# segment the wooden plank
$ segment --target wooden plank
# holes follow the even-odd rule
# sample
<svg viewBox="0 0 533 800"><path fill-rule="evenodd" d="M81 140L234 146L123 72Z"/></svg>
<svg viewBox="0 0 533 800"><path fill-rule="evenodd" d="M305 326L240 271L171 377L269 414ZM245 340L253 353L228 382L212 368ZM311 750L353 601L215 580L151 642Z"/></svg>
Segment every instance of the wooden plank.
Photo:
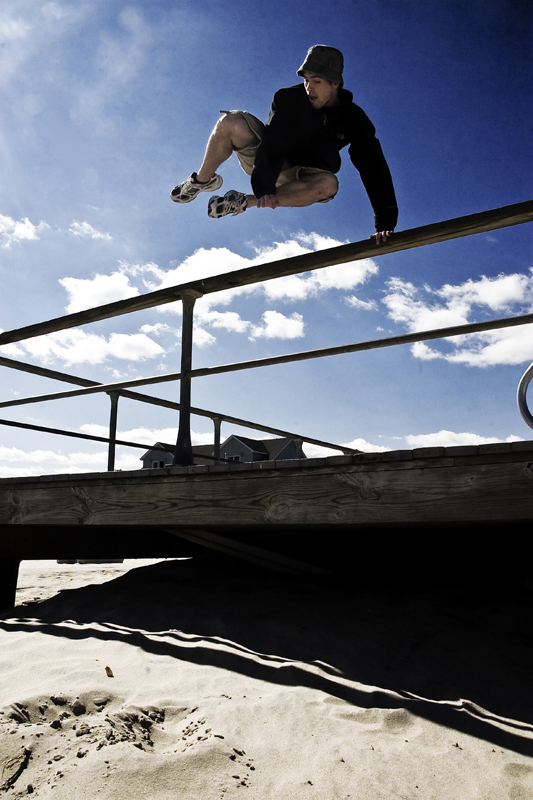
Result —
<svg viewBox="0 0 533 800"><path fill-rule="evenodd" d="M492 463L431 465L430 459L411 468L360 470L350 467L253 470L231 473L201 472L193 476L151 476L147 479L122 478L118 481L81 481L77 475L71 481L27 483L0 482L0 524L84 525L139 525L190 528L207 528L249 526L356 526L366 524L385 524L493 520L533 520L533 463L526 452L508 463Z"/></svg>
<svg viewBox="0 0 533 800"><path fill-rule="evenodd" d="M388 241L377 246L373 240L365 240L277 261L265 263L244 269L174 286L28 326L0 334L0 345L11 343L41 335L173 302L181 297L182 292L192 289L203 295L323 268L330 266L383 255L533 221L533 200L525 202L428 225L396 233Z"/></svg>

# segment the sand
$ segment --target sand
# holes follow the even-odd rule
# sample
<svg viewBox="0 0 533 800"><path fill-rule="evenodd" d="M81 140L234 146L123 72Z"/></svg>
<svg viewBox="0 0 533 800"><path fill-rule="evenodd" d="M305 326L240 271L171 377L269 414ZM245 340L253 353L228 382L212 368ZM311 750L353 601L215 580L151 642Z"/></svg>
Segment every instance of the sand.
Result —
<svg viewBox="0 0 533 800"><path fill-rule="evenodd" d="M216 557L102 565L23 562L16 607L0 615L0 794L62 800L77 798L224 800L235 797L262 800L293 798L305 800L419 798L441 800L488 800L533 798L533 641L530 624L533 587L527 584L458 590L444 585L417 587L413 582L374 575L362 583L357 576L302 578Z"/></svg>

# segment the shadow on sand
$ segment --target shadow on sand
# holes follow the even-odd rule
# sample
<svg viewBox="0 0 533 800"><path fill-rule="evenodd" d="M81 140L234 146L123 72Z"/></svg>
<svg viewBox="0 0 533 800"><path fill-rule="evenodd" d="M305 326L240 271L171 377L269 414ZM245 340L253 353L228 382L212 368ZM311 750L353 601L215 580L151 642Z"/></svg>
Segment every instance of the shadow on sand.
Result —
<svg viewBox="0 0 533 800"><path fill-rule="evenodd" d="M314 688L361 708L404 708L419 716L524 755L533 755L533 697L531 689L533 646L530 617L533 592L526 584L515 588L480 585L459 591L446 580L417 588L407 575L378 572L363 585L357 573L320 577L301 577L271 572L217 555L187 560L169 561L137 569L105 584L64 591L45 602L32 605L1 614L0 631L35 631L75 639L91 637L131 644L153 654L169 656L192 663L211 665L269 682ZM67 619L90 627L82 629L61 624Z"/></svg>

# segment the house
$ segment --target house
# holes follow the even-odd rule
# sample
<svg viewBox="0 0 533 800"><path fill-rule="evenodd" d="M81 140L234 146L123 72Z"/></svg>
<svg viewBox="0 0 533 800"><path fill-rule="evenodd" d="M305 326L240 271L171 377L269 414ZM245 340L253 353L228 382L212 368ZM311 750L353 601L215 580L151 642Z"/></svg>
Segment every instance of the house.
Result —
<svg viewBox="0 0 533 800"><path fill-rule="evenodd" d="M156 444L140 457L143 464L142 469L159 468L172 465L173 459L173 446L157 442ZM169 450L163 449L164 448L169 448Z"/></svg>
<svg viewBox="0 0 533 800"><path fill-rule="evenodd" d="M266 460L280 460L306 458L299 441L291 438L261 439L253 439L237 435L232 435L220 445L220 457L223 462L252 462ZM173 446L158 442L141 457L144 469L167 467L172 465L173 457ZM192 447L195 465L213 465L215 463L213 443L206 445L197 445Z"/></svg>

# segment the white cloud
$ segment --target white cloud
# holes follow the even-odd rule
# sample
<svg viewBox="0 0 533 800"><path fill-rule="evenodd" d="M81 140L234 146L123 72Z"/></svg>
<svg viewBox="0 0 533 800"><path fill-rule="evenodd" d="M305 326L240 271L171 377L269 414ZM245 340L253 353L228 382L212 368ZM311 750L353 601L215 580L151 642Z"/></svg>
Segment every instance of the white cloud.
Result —
<svg viewBox="0 0 533 800"><path fill-rule="evenodd" d="M437 293L449 303L456 302L489 306L494 311L501 310L509 307L514 303L520 303L526 299L533 300L532 293L533 286L529 277L523 274L513 274L509 275L501 275L493 279L482 276L478 281L468 280L463 284L456 286L446 284Z"/></svg>
<svg viewBox="0 0 533 800"><path fill-rule="evenodd" d="M16 462L23 462L32 460L36 463L40 463L44 461L54 461L58 463L65 463L68 457L59 455L51 451L45 451L39 450L28 452L23 451L16 448L11 448L0 446L0 459L9 463Z"/></svg>
<svg viewBox="0 0 533 800"><path fill-rule="evenodd" d="M346 298L347 304L354 308L361 310L375 310L377 307L375 301L363 301L359 299L354 295Z"/></svg>
<svg viewBox="0 0 533 800"><path fill-rule="evenodd" d="M157 428L149 428L143 426L135 428L117 431L117 438L127 441L133 441L139 443L145 443L149 446L155 444L157 441L169 443L175 443L177 435L177 427ZM90 435L108 437L108 426L95 423L86 423L80 426L80 432Z"/></svg>
<svg viewBox="0 0 533 800"><path fill-rule="evenodd" d="M139 443L146 443L147 448L157 442L161 442L172 445L176 443L178 429L177 426L173 427L159 428L149 428L142 426L140 427L117 431L117 439L121 439L125 441L131 441ZM92 423L87 423L80 426L80 432L96 436L108 437L108 426ZM206 444L214 443L214 429L209 433L201 433L191 430L191 440L193 445Z"/></svg>
<svg viewBox="0 0 533 800"><path fill-rule="evenodd" d="M194 344L200 348L213 345L216 341L216 338L208 331L201 327L201 325L195 322L194 331Z"/></svg>
<svg viewBox="0 0 533 800"><path fill-rule="evenodd" d="M142 333L148 334L152 333L152 334L157 336L166 333L177 333L177 330L172 328L168 325L164 323L157 323L153 325L149 324L142 325L140 329Z"/></svg>
<svg viewBox="0 0 533 800"><path fill-rule="evenodd" d="M0 18L0 37L3 42L11 42L26 38L26 37L31 29L30 25L19 18L18 19L9 18L3 14Z"/></svg>
<svg viewBox="0 0 533 800"><path fill-rule="evenodd" d="M111 82L127 83L136 78L141 70L145 59L145 50L152 40L150 29L139 10L126 7L120 12L119 23L125 33L115 37L104 34L98 55L98 62L106 76Z"/></svg>
<svg viewBox="0 0 533 800"><path fill-rule="evenodd" d="M105 471L107 467L107 450L105 446L97 452L76 451L65 455L51 450L38 450L26 451L13 447L0 446L0 477L36 476L34 475L80 473L94 471ZM519 436L511 435L504 440L467 432L458 433L444 430L435 433L407 435L403 437L395 437L400 448L404 446L410 449L429 447L447 447L459 445L476 445L506 442L523 441ZM147 449L157 442L175 445L178 427L156 428L142 427L117 431L117 439L146 444ZM141 468L140 456L144 454L142 450L119 446L115 464L115 469L132 470ZM357 438L343 445L364 452L388 452L391 448L373 444L362 438ZM304 451L309 458L332 456L343 451L310 444L304 442ZM80 427L80 432L103 437L108 437L108 426L94 423L86 423ZM214 431L203 433L191 431L192 445L214 443Z"/></svg>
<svg viewBox="0 0 533 800"><path fill-rule="evenodd" d="M70 277L63 278L58 281L66 290L69 296L69 303L66 309L68 313L74 313L81 310L139 295L139 290L129 284L129 280L127 276L119 272L115 272L109 275L96 274L92 279L81 279Z"/></svg>
<svg viewBox="0 0 533 800"><path fill-rule="evenodd" d="M346 447L358 450L364 453L385 452L391 449L387 447L373 444L362 438L356 438L350 442L346 442L341 445L338 450L333 449L322 446L304 442L303 447L304 451L308 458L328 457L333 455L342 454L342 447Z"/></svg>
<svg viewBox="0 0 533 800"><path fill-rule="evenodd" d="M208 250L201 247L177 266L167 270L163 269L153 262L149 262L145 264L120 262L120 271L131 276L139 276L147 290L151 291L192 281L245 268L251 266L252 261L225 248L212 248Z"/></svg>
<svg viewBox="0 0 533 800"><path fill-rule="evenodd" d="M103 450L96 453L73 452L66 455L52 451L41 450L25 451L16 448L0 447L0 477L9 477L30 476L46 474L57 474L78 473L92 471L104 471L107 467L107 451Z"/></svg>
<svg viewBox="0 0 533 800"><path fill-rule="evenodd" d="M233 332L242 333L247 331L251 324L249 321L243 320L237 312L221 312L211 309L208 302L204 304L200 300L195 308L197 312L197 319L200 325L209 325L215 328L225 329L226 331Z"/></svg>
<svg viewBox="0 0 533 800"><path fill-rule="evenodd" d="M22 91L28 87L28 76L23 73L25 65L37 66L37 70L33 72L31 86L41 76L49 77L50 71L56 64L60 50L56 41L63 42L67 31L76 25L87 13L91 13L87 3L81 2L72 3L48 2L26 2L22 3L18 0L3 0L0 4L0 38L2 45L0 52L0 85L9 90L16 80L20 78Z"/></svg>
<svg viewBox="0 0 533 800"><path fill-rule="evenodd" d="M16 221L9 217L0 214L0 235L3 240L3 247L10 248L12 244L25 240L38 240L40 232L51 227L46 223L41 221L38 225L35 225L26 218Z"/></svg>
<svg viewBox="0 0 533 800"><path fill-rule="evenodd" d="M341 290L350 290L363 283L372 275L377 274L379 267L370 259L366 259L348 264L341 264L313 271L307 276L293 275L272 280L261 285L268 299L278 299L289 300L303 299L316 296L321 293L332 289Z"/></svg>
<svg viewBox="0 0 533 800"><path fill-rule="evenodd" d="M108 344L109 356L126 360L139 361L164 354L163 348L143 333L129 334L111 333Z"/></svg>
<svg viewBox="0 0 533 800"><path fill-rule="evenodd" d="M76 236L79 236L83 238L102 239L111 241L113 239L109 233L102 233L97 230L86 221L82 222L73 221L69 228L69 232Z"/></svg>
<svg viewBox="0 0 533 800"><path fill-rule="evenodd" d="M71 112L72 121L84 126L90 125L92 136L113 134L124 124L119 116L121 103L133 84L143 72L153 43L153 37L149 19L144 18L141 9L125 6L118 15L118 26L113 29L113 35L103 29L100 38L100 46L94 51L92 64L88 62L88 76L85 84L78 87L76 94L76 105Z"/></svg>
<svg viewBox="0 0 533 800"><path fill-rule="evenodd" d="M312 271L307 275L293 275L272 280L259 285L269 299L295 300L315 296L330 289L349 290L363 283L372 275L377 274L378 266L369 258L360 261L340 264L322 269ZM251 260L251 264L259 264L305 254L327 248L339 246L342 242L312 233L310 234L299 234L293 239L283 242L277 242L272 246L257 250L257 257Z"/></svg>
<svg viewBox="0 0 533 800"><path fill-rule="evenodd" d="M412 352L414 356L423 360L429 360L442 359L452 363L462 364L473 367L484 367L500 365L519 365L533 360L533 325L526 325L515 328L511 328L459 337L451 337L449 341L456 347L453 353L444 353L423 343L415 343L412 347Z"/></svg>
<svg viewBox="0 0 533 800"><path fill-rule="evenodd" d="M390 450L392 448L384 447L386 446L375 445L369 442L362 438L357 438L345 444L345 446L355 449L361 450L363 452L385 452Z"/></svg>
<svg viewBox="0 0 533 800"><path fill-rule="evenodd" d="M310 253L314 250L337 246L342 242L313 234L299 234L295 238L256 250L257 256L248 259L224 248L199 249L177 266L169 270L164 270L152 262L144 265L121 262L120 270L125 274L141 277L146 289L151 291L199 279L243 269L263 263ZM378 267L370 258L356 262L341 264L307 273L302 276L295 275L220 292L207 298L211 305L226 305L239 295L250 293L263 294L270 299L292 300L315 296L321 292L333 289L340 290L349 290L363 283L378 272ZM171 308L164 306L162 311L175 310L180 306ZM311 244L315 247L307 247L301 243Z"/></svg>
<svg viewBox="0 0 533 800"><path fill-rule="evenodd" d="M10 79L16 72L27 56L28 48L27 40L31 31L32 26L22 18L19 14L11 15L9 7L5 6L5 0L0 9L0 39L3 44L0 55L0 82L4 87L8 84Z"/></svg>
<svg viewBox="0 0 533 800"><path fill-rule="evenodd" d="M195 307L195 343L200 346L212 345L216 340L206 329L220 329L239 334L249 333L252 340L261 337L297 338L303 336L304 325L301 313L287 317L277 311L267 311L259 325L243 318L238 312L218 310L236 301L238 297L263 295L269 302L287 302L302 301L329 291L346 291L362 284L378 272L378 267L370 258L356 262L337 265L299 275L289 276L207 295L197 301ZM283 242L276 242L271 246L255 249L256 256L246 258L225 248L199 249L178 265L166 270L151 262L145 264L120 262L119 273L140 281L145 291L152 291L277 260L310 253L316 250L337 246L343 243L314 233L306 234L301 233ZM158 312L181 314L182 308L180 301L158 307ZM353 301L351 305L367 308L374 307L374 302Z"/></svg>
<svg viewBox="0 0 533 800"><path fill-rule="evenodd" d="M342 455L342 450L329 448L319 445L303 442L303 450L305 454L308 458L322 458L335 455Z"/></svg>
<svg viewBox="0 0 533 800"><path fill-rule="evenodd" d="M1 355L6 357L17 358L25 354L24 352L18 344L13 343L9 344L0 346L0 351ZM0 333L4 332L2 328L0 328Z"/></svg>
<svg viewBox="0 0 533 800"><path fill-rule="evenodd" d="M393 277L387 284L389 291L382 301L386 306L393 321L406 324L409 330L413 332L455 325L464 324L468 321L467 315L468 307L465 303L460 305L456 303L453 307L438 305L437 303L429 304L429 295L431 291L427 286L422 290L409 283Z"/></svg>
<svg viewBox="0 0 533 800"><path fill-rule="evenodd" d="M482 276L477 282L470 279L459 285L447 284L436 290L426 286L419 288L398 278L394 278L387 282L388 291L382 301L387 308L391 319L406 326L409 331L416 332L469 323L475 312L477 318L504 312L513 316L531 312L533 300L533 275L512 274L489 278ZM432 347L422 342L413 344L411 351L415 357L424 360L440 359L469 366L485 367L506 364L519 364L533 359L533 325L516 327L452 337Z"/></svg>
<svg viewBox="0 0 533 800"><path fill-rule="evenodd" d="M257 338L272 338L289 339L300 338L304 336L304 325L303 318L299 313L295 312L289 317L284 316L283 314L274 310L268 310L262 315L263 325L257 325L252 327L251 333L249 338L253 341Z"/></svg>
<svg viewBox="0 0 533 800"><path fill-rule="evenodd" d="M507 442L522 441L521 437L510 435L504 440L493 437L486 437L473 433L466 432L460 433L444 430L435 433L414 435L409 435L405 436L405 440L409 448L436 447L448 447L462 445L479 445L483 444Z"/></svg>
<svg viewBox="0 0 533 800"><path fill-rule="evenodd" d="M95 364L100 363L111 357L133 361L139 361L159 356L164 352L163 348L143 333L133 334L122 334L112 333L109 338L91 333L86 333L78 329L71 329L32 339L22 342L25 349L33 356L38 358L45 363L58 359L64 361L66 366L74 364L88 363Z"/></svg>
<svg viewBox="0 0 533 800"><path fill-rule="evenodd" d="M399 442L395 449L413 449L429 447L448 447L460 445L479 445L506 442L522 441L521 437L512 434L504 440L493 437L486 437L478 434L467 432L458 433L445 430L433 433L408 435L401 437L390 437ZM374 444L362 438L357 438L351 441L343 443L343 446L359 450L364 453L381 453L390 452L393 448ZM322 446L308 444L304 443L304 449L307 457L322 457L335 454L336 452ZM339 448L338 453L342 452Z"/></svg>

